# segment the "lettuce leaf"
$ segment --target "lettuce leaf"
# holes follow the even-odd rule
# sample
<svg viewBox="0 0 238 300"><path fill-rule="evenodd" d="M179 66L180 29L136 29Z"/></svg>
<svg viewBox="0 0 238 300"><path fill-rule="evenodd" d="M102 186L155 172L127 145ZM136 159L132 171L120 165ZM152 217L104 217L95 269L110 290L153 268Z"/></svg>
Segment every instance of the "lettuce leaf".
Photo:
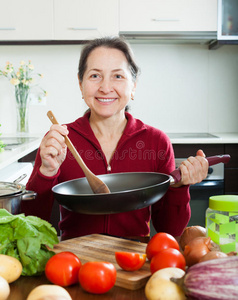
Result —
<svg viewBox="0 0 238 300"><path fill-rule="evenodd" d="M0 254L4 254L12 256L18 259L22 264L23 268L22 275L26 276L39 275L44 271L47 262L55 253L47 248L53 248L53 246L59 242L55 228L51 224L46 221L34 216L26 216L23 214L13 215L4 209L0 209Z"/></svg>

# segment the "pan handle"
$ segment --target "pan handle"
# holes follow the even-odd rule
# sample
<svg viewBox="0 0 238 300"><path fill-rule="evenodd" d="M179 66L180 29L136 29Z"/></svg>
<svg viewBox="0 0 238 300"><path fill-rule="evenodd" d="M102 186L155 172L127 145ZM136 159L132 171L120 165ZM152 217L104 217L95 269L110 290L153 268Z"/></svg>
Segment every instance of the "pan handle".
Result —
<svg viewBox="0 0 238 300"><path fill-rule="evenodd" d="M205 158L208 160L209 166L210 166L220 163L228 163L231 157L229 157L231 156L227 154L225 155L220 155L212 156Z"/></svg>
<svg viewBox="0 0 238 300"><path fill-rule="evenodd" d="M24 179L27 175L28 174L23 174L12 182L15 184L17 184Z"/></svg>
<svg viewBox="0 0 238 300"><path fill-rule="evenodd" d="M22 193L21 200L27 201L28 200L34 200L36 198L37 194L37 193L33 191L25 190L25 192L23 195Z"/></svg>
<svg viewBox="0 0 238 300"><path fill-rule="evenodd" d="M221 155L211 156L206 158L210 166L220 163L228 163L231 157L229 157L231 156L227 154L225 155ZM181 172L179 168L176 169L169 174L172 176L170 183L170 184L174 184L180 181L181 179Z"/></svg>

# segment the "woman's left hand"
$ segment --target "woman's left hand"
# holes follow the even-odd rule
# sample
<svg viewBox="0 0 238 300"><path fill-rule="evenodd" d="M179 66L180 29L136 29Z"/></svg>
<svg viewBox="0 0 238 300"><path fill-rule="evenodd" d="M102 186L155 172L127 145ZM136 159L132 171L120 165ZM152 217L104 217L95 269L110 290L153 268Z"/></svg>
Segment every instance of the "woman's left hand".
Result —
<svg viewBox="0 0 238 300"><path fill-rule="evenodd" d="M186 160L182 162L179 168L181 172L181 181L171 186L174 187L179 187L183 185L190 185L198 183L205 179L207 177L208 169L209 165L207 160L206 160L204 152L202 150L198 150L196 154L196 157L190 157Z"/></svg>

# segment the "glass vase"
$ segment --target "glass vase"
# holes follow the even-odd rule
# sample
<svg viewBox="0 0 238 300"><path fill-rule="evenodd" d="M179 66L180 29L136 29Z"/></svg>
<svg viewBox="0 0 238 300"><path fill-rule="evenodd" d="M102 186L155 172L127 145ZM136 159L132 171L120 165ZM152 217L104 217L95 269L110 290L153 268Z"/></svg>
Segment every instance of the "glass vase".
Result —
<svg viewBox="0 0 238 300"><path fill-rule="evenodd" d="M29 94L27 90L25 89L19 89L19 87L15 87L16 108L17 118L17 133L21 134L30 132L29 131L28 117L29 105Z"/></svg>

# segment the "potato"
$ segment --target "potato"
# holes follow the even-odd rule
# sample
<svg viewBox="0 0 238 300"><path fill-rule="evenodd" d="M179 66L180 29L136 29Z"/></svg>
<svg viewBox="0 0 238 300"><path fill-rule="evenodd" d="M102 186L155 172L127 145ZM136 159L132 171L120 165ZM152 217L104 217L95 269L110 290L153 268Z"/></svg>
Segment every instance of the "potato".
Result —
<svg viewBox="0 0 238 300"><path fill-rule="evenodd" d="M167 268L161 269L154 273L150 278L146 285L145 289L145 293L148 300L185 300L186 298L184 293L181 287L175 283L174 283L169 279L173 277L177 278L181 278L185 273L182 269L176 268L174 268L170 267L172 268Z"/></svg>
<svg viewBox="0 0 238 300"><path fill-rule="evenodd" d="M27 300L72 300L72 299L68 292L63 287L56 285L48 284L44 284L46 285L41 285L33 289L30 293L27 298Z"/></svg>
<svg viewBox="0 0 238 300"><path fill-rule="evenodd" d="M20 261L13 257L6 255L0 254L0 276L1 276L6 279L8 283L10 283L18 279L20 276L22 272L22 265Z"/></svg>
<svg viewBox="0 0 238 300"><path fill-rule="evenodd" d="M8 282L4 278L0 276L0 300L6 300L8 297L10 293L10 288Z"/></svg>

